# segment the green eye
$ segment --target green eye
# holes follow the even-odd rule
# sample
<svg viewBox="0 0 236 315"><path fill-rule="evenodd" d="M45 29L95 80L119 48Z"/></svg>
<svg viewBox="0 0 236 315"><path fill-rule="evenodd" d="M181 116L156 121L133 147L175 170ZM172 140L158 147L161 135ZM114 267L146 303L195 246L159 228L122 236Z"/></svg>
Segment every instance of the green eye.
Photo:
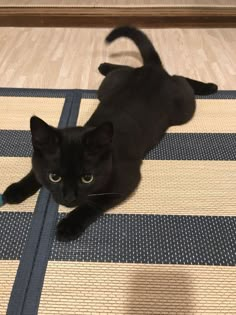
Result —
<svg viewBox="0 0 236 315"><path fill-rule="evenodd" d="M81 179L82 183L87 184L91 183L94 179L93 175L89 174L86 174L82 176Z"/></svg>
<svg viewBox="0 0 236 315"><path fill-rule="evenodd" d="M49 173L49 180L54 183L59 183L60 182L62 178L58 175L54 173Z"/></svg>

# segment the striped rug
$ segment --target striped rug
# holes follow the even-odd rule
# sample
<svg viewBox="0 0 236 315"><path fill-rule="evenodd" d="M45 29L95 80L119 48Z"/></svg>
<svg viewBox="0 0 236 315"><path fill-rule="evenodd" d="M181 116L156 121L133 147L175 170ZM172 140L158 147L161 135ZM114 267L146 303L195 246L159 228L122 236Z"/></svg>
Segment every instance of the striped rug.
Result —
<svg viewBox="0 0 236 315"><path fill-rule="evenodd" d="M131 198L121 205L111 210L90 226L77 241L62 243L55 240L55 228L57 221L69 211L54 202L47 191L43 189L36 195L19 205L15 206L6 205L0 209L0 314L35 315L120 314L236 314L236 119L236 91L221 91L213 96L197 98L197 111L194 119L186 125L170 128L160 144L148 153L143 162L142 169L142 182ZM46 90L0 89L0 163L1 171L0 192L9 184L21 178L30 168L30 157L32 153L31 140L29 129L29 119L34 113L53 125L63 127L83 124L95 109L98 104L95 91L77 90Z"/></svg>

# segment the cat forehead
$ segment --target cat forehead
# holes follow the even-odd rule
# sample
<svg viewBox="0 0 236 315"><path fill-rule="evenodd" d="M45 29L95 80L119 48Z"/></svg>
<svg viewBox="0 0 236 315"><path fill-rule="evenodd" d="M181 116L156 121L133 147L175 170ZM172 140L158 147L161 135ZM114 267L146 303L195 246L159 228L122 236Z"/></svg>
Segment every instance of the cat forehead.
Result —
<svg viewBox="0 0 236 315"><path fill-rule="evenodd" d="M68 143L76 144L74 143L79 142L80 142L85 132L85 129L82 127L68 127L70 128L65 128L60 130L63 142Z"/></svg>
<svg viewBox="0 0 236 315"><path fill-rule="evenodd" d="M68 128L63 130L62 131L61 136L61 140L59 145L60 147L60 155L64 156L71 155L71 157L76 156L78 156L77 157L81 155L83 150L83 145L82 141L84 132L79 128Z"/></svg>
<svg viewBox="0 0 236 315"><path fill-rule="evenodd" d="M60 130L61 136L61 145L65 147L68 146L72 146L70 147L77 146L83 146L83 140L85 135L89 132L95 129L94 127L86 127L76 126L78 127L73 127L65 128Z"/></svg>
<svg viewBox="0 0 236 315"><path fill-rule="evenodd" d="M84 149L83 145L79 139L78 140L74 139L73 141L67 139L61 144L59 156L60 156L60 161L63 163L67 163L69 168L70 164L78 163L82 163L83 158L84 154Z"/></svg>

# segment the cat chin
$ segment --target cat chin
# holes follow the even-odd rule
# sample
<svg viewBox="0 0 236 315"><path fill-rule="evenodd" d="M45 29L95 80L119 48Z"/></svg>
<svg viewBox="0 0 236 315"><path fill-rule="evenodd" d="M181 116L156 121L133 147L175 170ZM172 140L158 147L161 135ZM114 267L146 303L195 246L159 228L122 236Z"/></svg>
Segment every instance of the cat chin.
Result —
<svg viewBox="0 0 236 315"><path fill-rule="evenodd" d="M78 201L70 202L64 202L60 200L54 196L52 195L53 198L56 203L62 206L69 208L74 208L78 206L79 204L79 202Z"/></svg>
<svg viewBox="0 0 236 315"><path fill-rule="evenodd" d="M74 208L79 206L79 205L88 201L88 198L85 194L85 196L81 196L77 199L70 202L69 201L65 201L56 196L55 197L52 193L52 196L55 202L60 205L68 208Z"/></svg>
<svg viewBox="0 0 236 315"><path fill-rule="evenodd" d="M79 206L79 203L78 202L66 203L60 202L59 204L68 208L74 208Z"/></svg>

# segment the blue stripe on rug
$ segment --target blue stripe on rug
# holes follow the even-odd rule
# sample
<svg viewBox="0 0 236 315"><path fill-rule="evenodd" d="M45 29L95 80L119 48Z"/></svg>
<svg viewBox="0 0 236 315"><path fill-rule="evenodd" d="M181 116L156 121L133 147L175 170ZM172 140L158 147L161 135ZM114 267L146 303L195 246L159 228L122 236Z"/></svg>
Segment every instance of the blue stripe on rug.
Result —
<svg viewBox="0 0 236 315"><path fill-rule="evenodd" d="M5 253L5 259L7 255L11 258L13 258L15 254L15 259L21 258L20 261L8 306L7 314L11 314L18 315L25 314L24 310L29 292L28 290L33 280L35 287L38 287L38 282L43 280L44 274L46 269L48 253L48 249L51 245L51 238L47 239L45 247L45 255L42 261L36 261L39 248L41 248L41 239L43 236L43 232L46 228L49 233L55 224L56 223L48 221L48 217L55 216L56 220L56 211L52 212L48 212L49 192L44 189L40 192L32 218L30 222L29 230L27 240L24 239L24 244L18 253L10 248L9 247L9 252ZM10 130L0 130L0 156L7 156L22 157L31 156L32 152L31 139L30 131ZM65 102L62 111L59 123L60 128L67 127L72 108L74 105L73 100L77 97L78 91L36 90L14 89L0 89L0 94L6 96L17 96L60 97L65 97ZM22 236L19 229L15 229L12 237L16 239L18 237L21 244L23 243ZM35 267L37 267L35 275L42 275L36 284L34 280L34 275ZM32 296L30 299L34 306L39 304L38 303L33 303ZM9 239L2 241L6 242L10 240ZM20 212L18 216L22 216ZM5 236L9 238L9 234ZM5 227L9 230L8 226ZM29 314L33 314L31 311Z"/></svg>
<svg viewBox="0 0 236 315"><path fill-rule="evenodd" d="M228 160L233 161L236 157L236 133L167 133L159 144L159 145L154 147L151 151L149 151L145 158L147 160Z"/></svg>
<svg viewBox="0 0 236 315"><path fill-rule="evenodd" d="M196 99L235 99L236 97L236 91L234 90L221 90L216 93L210 95L204 96L196 95Z"/></svg>
<svg viewBox="0 0 236 315"><path fill-rule="evenodd" d="M29 212L10 212L2 211L0 214L0 260L19 260L21 257L28 235L33 214Z"/></svg>
<svg viewBox="0 0 236 315"><path fill-rule="evenodd" d="M0 156L11 157L31 157L32 155L32 150L31 135L30 131L24 130L0 130Z"/></svg>
<svg viewBox="0 0 236 315"><path fill-rule="evenodd" d="M164 264L182 264L205 265L215 265L236 266L236 217L215 217L193 216L153 215L135 215L109 214L101 217L86 230L85 232L78 240L67 243L59 242L54 239L50 257L50 260L98 262L141 263ZM59 219L63 218L64 214L59 214Z"/></svg>
<svg viewBox="0 0 236 315"><path fill-rule="evenodd" d="M236 134L232 133L169 133L164 136L161 142L150 151L148 153L145 158L147 160L231 160L235 160L236 144ZM17 157L28 157L32 156L32 148L30 131L20 130L0 130L0 156ZM72 124L72 120L75 120L76 114L70 119L69 123Z"/></svg>
<svg viewBox="0 0 236 315"><path fill-rule="evenodd" d="M59 242L54 239L50 256L50 260L77 261L108 262L135 263L172 264L219 265L236 266L236 237L235 233L236 223L236 217L221 217L154 215L127 215L115 214L113 215L104 215L93 224L86 231L78 240L67 243L63 243ZM0 217L0 259L9 259L11 260L20 259L27 237L32 217L32 213L27 213L1 212ZM60 220L65 214L59 214Z"/></svg>

